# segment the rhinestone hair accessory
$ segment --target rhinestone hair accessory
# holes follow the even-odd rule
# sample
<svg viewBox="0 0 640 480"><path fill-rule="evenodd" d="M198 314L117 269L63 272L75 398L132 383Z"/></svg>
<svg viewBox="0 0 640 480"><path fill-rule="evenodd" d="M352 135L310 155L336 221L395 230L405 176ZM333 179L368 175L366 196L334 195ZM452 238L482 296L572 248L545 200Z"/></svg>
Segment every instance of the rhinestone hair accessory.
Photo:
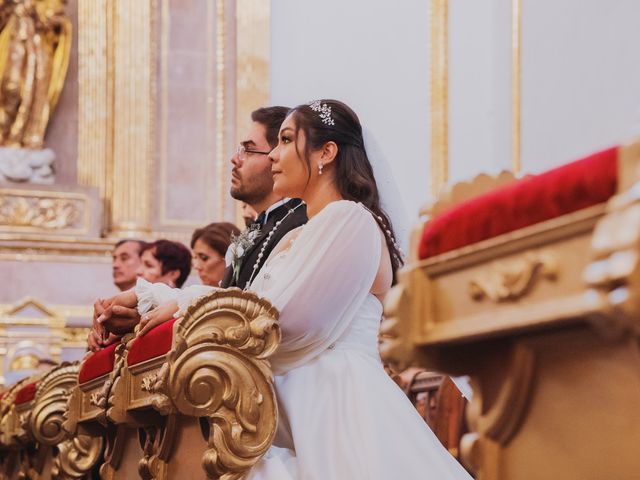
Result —
<svg viewBox="0 0 640 480"><path fill-rule="evenodd" d="M321 120L325 125L333 126L335 123L331 115L332 111L331 106L329 106L325 103L323 103L319 100L315 100L308 104L313 111L318 113Z"/></svg>

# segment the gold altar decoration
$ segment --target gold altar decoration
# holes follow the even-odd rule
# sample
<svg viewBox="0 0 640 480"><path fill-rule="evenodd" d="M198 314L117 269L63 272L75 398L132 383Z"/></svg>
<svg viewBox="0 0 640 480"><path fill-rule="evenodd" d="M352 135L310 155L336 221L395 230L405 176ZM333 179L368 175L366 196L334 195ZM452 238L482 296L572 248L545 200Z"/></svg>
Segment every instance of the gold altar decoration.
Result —
<svg viewBox="0 0 640 480"><path fill-rule="evenodd" d="M640 275L640 140L618 148L618 192L609 201L423 260L414 259L399 273L400 281L386 299L381 350L384 359L402 367L415 366L457 375L470 375L474 395L466 414L471 432L463 437L460 447L462 459L479 480L529 480L560 477L564 480L635 479L640 467L635 445L640 441L640 422L636 413L640 397ZM476 194L484 193L470 182L460 192L473 189ZM482 179L488 190L496 187ZM455 197L444 203L456 205Z"/></svg>
<svg viewBox="0 0 640 480"><path fill-rule="evenodd" d="M16 0L2 3L4 23L0 32L0 145L33 149L43 148L45 130L62 90L68 66L72 39L72 26L64 10L66 0Z"/></svg>
<svg viewBox="0 0 640 480"><path fill-rule="evenodd" d="M20 230L27 231L46 231L63 232L67 234L87 233L89 229L89 198L83 194L2 189L0 193L0 228L11 227L12 231Z"/></svg>
<svg viewBox="0 0 640 480"><path fill-rule="evenodd" d="M277 310L255 294L234 288L215 292L194 301L173 327L173 345L167 354L129 366L126 360L134 340L129 336L117 348L114 368L110 373L84 383L75 388L70 398L68 414L64 427L72 436L83 432L97 438L106 435L105 463L101 469L102 478L113 479L170 479L179 474L200 478L203 467L209 479L240 480L271 445L276 429L277 407L271 372L268 359L278 346L280 338Z"/></svg>

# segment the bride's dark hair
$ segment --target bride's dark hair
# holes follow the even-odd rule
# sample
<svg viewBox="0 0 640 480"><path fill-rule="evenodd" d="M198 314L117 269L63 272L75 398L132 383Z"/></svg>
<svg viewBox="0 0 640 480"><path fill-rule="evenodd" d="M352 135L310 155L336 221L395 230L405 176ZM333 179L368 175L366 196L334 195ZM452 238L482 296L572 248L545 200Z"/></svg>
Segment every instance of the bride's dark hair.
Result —
<svg viewBox="0 0 640 480"><path fill-rule="evenodd" d="M374 177L373 170L365 149L361 124L355 112L345 104L336 100L322 99L319 103L331 108L331 117L333 124L322 117L320 112L315 111L307 104L297 106L290 110L289 115L291 115L296 127L296 137L301 129L306 139L304 154L298 153L305 162L311 177L311 167L309 159L310 152L321 149L327 142L333 141L338 145L338 151L334 162L336 187L344 199L361 203L372 212L374 218L384 233L387 246L389 250L395 279L396 270L402 265L401 253L392 240L395 236L392 225L388 216L381 207L378 188Z"/></svg>

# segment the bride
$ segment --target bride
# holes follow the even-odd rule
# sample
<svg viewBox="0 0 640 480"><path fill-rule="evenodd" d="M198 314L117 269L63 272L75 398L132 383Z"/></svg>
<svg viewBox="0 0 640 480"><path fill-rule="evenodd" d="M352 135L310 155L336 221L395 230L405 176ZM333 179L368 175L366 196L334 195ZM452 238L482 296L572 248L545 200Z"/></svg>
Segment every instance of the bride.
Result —
<svg viewBox="0 0 640 480"><path fill-rule="evenodd" d="M401 260L389 219L380 206L377 185L366 153L359 118L346 104L333 100L322 100L293 108L280 128L278 146L270 153L275 192L284 197L301 198L306 202L309 223L287 234L273 250L265 265L251 281L251 290L268 299L279 309L283 341L271 359L280 414L278 429L273 446L247 476L251 480L437 479L470 479L468 474L440 443L399 388L384 371L377 349L383 298L389 289ZM175 301L142 317L143 332L169 317L178 309Z"/></svg>

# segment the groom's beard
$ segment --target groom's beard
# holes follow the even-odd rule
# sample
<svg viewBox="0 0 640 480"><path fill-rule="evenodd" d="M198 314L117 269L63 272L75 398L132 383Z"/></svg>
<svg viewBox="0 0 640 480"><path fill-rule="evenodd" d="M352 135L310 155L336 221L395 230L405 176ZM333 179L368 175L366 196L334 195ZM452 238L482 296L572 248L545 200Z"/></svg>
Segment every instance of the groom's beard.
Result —
<svg viewBox="0 0 640 480"><path fill-rule="evenodd" d="M273 179L270 170L255 176L249 177L244 177L234 168L232 171L232 182L230 190L230 196L236 200L242 201L250 205L254 205L262 203L273 191Z"/></svg>

